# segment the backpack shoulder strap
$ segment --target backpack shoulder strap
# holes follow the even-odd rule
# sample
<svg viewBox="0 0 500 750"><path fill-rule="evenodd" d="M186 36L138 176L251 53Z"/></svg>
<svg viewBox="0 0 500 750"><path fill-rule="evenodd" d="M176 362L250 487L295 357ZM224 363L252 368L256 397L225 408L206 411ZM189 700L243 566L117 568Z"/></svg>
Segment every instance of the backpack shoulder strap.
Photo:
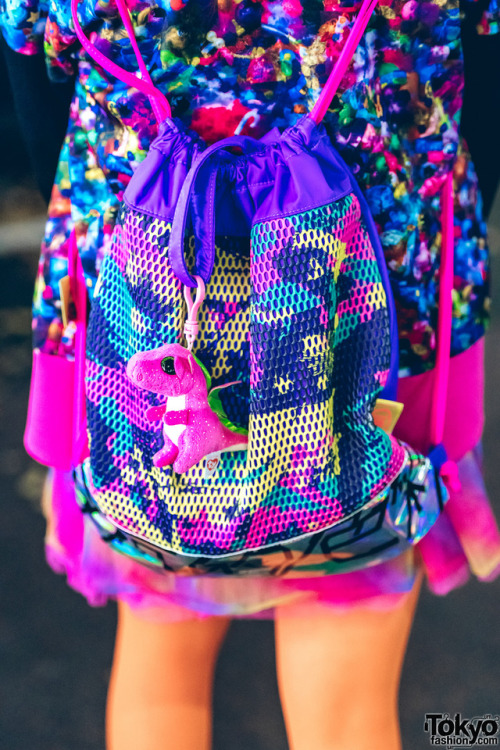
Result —
<svg viewBox="0 0 500 750"><path fill-rule="evenodd" d="M442 229L441 252L439 275L439 289L436 362L431 417L431 442L434 447L441 445L443 439L450 364L451 336L452 324L452 301L454 270L454 201L453 172L450 170L445 179L441 194L441 225Z"/></svg>
<svg viewBox="0 0 500 750"><path fill-rule="evenodd" d="M129 86L139 90L149 97L158 124L167 118L171 117L171 110L167 99L154 85L138 47L128 9L125 0L116 0L117 7L131 42L138 63L142 78L129 72L117 65L98 50L95 46L85 35L78 18L78 6L79 0L71 0L71 12L76 34L83 48L100 66L116 78Z"/></svg>
<svg viewBox="0 0 500 750"><path fill-rule="evenodd" d="M354 53L376 6L379 0L364 0L355 21L354 25L334 67L320 95L309 116L317 123L322 121L329 107L348 68Z"/></svg>

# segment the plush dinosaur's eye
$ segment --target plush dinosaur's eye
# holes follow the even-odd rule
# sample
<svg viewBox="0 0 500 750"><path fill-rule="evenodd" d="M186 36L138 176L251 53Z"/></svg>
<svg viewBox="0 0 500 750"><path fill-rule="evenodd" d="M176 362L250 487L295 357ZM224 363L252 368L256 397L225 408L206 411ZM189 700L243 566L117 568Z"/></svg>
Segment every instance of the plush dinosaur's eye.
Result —
<svg viewBox="0 0 500 750"><path fill-rule="evenodd" d="M163 371L167 374L171 375L175 375L174 358L175 357L169 356L164 358L161 362L161 367Z"/></svg>

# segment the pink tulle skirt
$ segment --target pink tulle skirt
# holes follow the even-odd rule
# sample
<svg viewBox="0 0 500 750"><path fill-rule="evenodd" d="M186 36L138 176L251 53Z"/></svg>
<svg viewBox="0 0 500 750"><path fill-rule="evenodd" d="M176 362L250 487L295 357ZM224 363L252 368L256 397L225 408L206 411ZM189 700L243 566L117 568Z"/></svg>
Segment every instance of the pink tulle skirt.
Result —
<svg viewBox="0 0 500 750"><path fill-rule="evenodd" d="M84 595L92 605L104 605L110 598L123 600L146 617L169 622L213 616L272 618L276 607L292 616L310 612L312 607L326 607L341 612L358 605L379 609L396 607L411 589L420 570L424 570L429 586L434 593L443 594L464 583L471 573L482 580L492 580L500 571L500 535L482 479L480 441L483 425L483 345L481 341L451 361L444 442L450 458L457 462L461 488L451 493L442 516L420 543L400 556L355 572L310 578L276 579L260 577L200 576L187 577L151 570L111 550L100 538L91 521L80 513L75 501L71 475L58 471L52 472L45 501L47 521L46 553L49 563L55 571L66 574L70 585ZM406 406L394 433L422 452L429 448L428 433L433 376L432 372L400 380L398 396Z"/></svg>

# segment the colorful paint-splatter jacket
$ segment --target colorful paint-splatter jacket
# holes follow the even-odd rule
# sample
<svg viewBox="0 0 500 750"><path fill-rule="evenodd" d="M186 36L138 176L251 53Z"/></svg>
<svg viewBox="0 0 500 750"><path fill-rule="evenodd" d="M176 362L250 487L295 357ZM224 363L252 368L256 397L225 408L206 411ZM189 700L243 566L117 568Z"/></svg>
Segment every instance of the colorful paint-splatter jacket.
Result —
<svg viewBox="0 0 500 750"><path fill-rule="evenodd" d="M484 334L488 303L488 255L481 200L475 170L459 130L463 88L463 67L458 0L381 0L325 120L330 134L364 190L382 239L398 310L401 375L415 374L433 367L436 341L437 282L440 254L439 186L448 169L454 168L456 190L455 213L455 268L452 355L464 351ZM359 5L346 0L218 0L189 0L181 11L173 11L168 0L129 0L139 46L155 84L168 95L174 114L210 143L236 132L259 137L272 128L290 125L313 105L345 41ZM0 25L9 44L20 52L33 53L43 46L52 78L76 74L76 88L49 211L35 298L35 344L46 351L61 352L72 345L61 324L58 279L66 273L67 240L71 229L76 228L91 297L102 259L108 247L121 196L137 164L143 159L157 130L148 100L95 65L80 48L72 26L69 0L14 0L0 7ZM87 0L81 3L81 20L95 45L116 63L135 73L137 64L113 0ZM494 0L481 23L483 32L497 32L498 6Z"/></svg>

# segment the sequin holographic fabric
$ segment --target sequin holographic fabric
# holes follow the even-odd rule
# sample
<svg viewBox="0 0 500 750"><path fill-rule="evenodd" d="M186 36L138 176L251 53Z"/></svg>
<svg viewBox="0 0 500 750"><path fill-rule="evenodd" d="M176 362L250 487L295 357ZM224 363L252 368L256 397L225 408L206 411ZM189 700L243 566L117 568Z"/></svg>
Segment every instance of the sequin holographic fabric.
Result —
<svg viewBox="0 0 500 750"><path fill-rule="evenodd" d="M388 305L375 255L356 196L350 194L332 204L280 219L265 221L253 226L251 238L219 237L215 267L200 314L200 333L193 351L212 375L213 385L241 381L229 394L226 406L231 422L249 429L249 450L225 453L212 477L206 479L203 462L184 474L176 474L171 467L156 468L151 460L162 444L162 429L144 416L150 406L162 403L155 395L135 388L126 376L125 367L133 353L180 341L184 310L180 283L171 271L168 259L170 224L124 208L94 296L88 336L87 409L91 448L93 499L110 520L160 549L179 553L215 556L266 547L330 527L363 507L383 491L402 470L406 451L395 441L374 426L370 416L377 395L386 380L390 354Z"/></svg>

